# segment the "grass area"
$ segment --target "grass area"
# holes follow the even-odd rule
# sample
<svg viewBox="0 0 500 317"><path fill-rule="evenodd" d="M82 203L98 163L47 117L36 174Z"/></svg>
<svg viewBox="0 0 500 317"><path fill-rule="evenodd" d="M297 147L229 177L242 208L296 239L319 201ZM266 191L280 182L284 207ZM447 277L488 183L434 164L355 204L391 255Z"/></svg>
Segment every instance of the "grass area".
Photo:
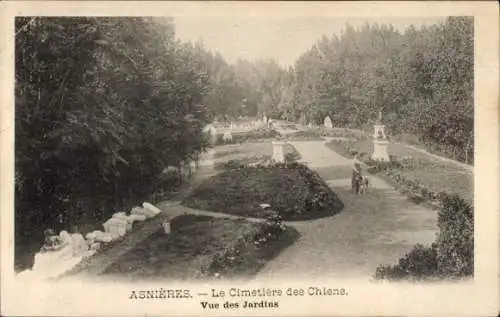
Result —
<svg viewBox="0 0 500 317"><path fill-rule="evenodd" d="M280 134L277 130L270 128L256 128L258 129L253 129L246 131L235 131L231 133L233 139L224 141L224 134L219 133L217 136L217 144L234 144L241 143L262 141L272 139L280 136Z"/></svg>
<svg viewBox="0 0 500 317"><path fill-rule="evenodd" d="M220 169L226 164L230 161L239 162L251 162L258 161L264 159L270 158L272 154L272 146L271 142L264 142L260 143L247 143L243 146L239 144L230 144L218 146L216 148L216 154L214 155L215 163L215 168Z"/></svg>
<svg viewBox="0 0 500 317"><path fill-rule="evenodd" d="M464 164L473 165L474 159L472 153L468 158L468 162L465 162L465 158L457 156L458 153L447 153L441 149L440 149L438 145L426 144L414 135L405 133L404 134L396 135L391 139L402 143L411 145L424 150L432 154L458 161Z"/></svg>
<svg viewBox="0 0 500 317"><path fill-rule="evenodd" d="M274 210L278 211L285 220L299 220L310 219L334 215L343 209L343 204L337 196L324 182L318 174L301 164L293 163L267 166L242 167L222 172L208 179L197 188L182 203L191 208L207 210L246 217L264 218L268 215L259 205L265 203L270 204Z"/></svg>
<svg viewBox="0 0 500 317"><path fill-rule="evenodd" d="M272 145L270 141L266 142L258 143L247 143L243 146L239 144L230 144L217 147L216 154L214 155L215 161L215 169L220 170L235 167L252 163L263 162L271 160L272 156ZM301 157L297 150L290 144L286 144L285 149L285 158L287 162L294 162L300 160Z"/></svg>
<svg viewBox="0 0 500 317"><path fill-rule="evenodd" d="M103 275L120 275L132 280L163 279L184 280L220 277L238 277L251 276L258 272L268 261L276 256L281 250L290 245L300 236L294 228L286 228L281 235L258 244L254 241L269 229L266 223L260 223L224 218L215 218L207 216L184 215L171 219L171 233L167 235L161 229L144 240L106 269Z"/></svg>
<svg viewBox="0 0 500 317"><path fill-rule="evenodd" d="M398 167L392 166L391 169L405 179L418 182L430 190L435 192L439 192L443 191L449 193L457 194L469 201L473 201L473 181L474 177L472 171L450 162L438 160L423 153L407 147L401 144L389 143L388 148L389 155L396 157L410 157L413 162L410 167ZM371 154L373 145L370 140L365 140L347 143L350 149L359 151L367 154ZM348 157L352 157L350 150L346 149L342 142L331 141L328 146L340 154Z"/></svg>
<svg viewBox="0 0 500 317"><path fill-rule="evenodd" d="M364 135L361 131L357 130L353 130L341 128L332 128L330 129L321 127L298 131L291 133L287 134L284 138L290 140L300 141L301 140L320 140L326 137L337 138L349 138L347 139L356 138L360 138Z"/></svg>

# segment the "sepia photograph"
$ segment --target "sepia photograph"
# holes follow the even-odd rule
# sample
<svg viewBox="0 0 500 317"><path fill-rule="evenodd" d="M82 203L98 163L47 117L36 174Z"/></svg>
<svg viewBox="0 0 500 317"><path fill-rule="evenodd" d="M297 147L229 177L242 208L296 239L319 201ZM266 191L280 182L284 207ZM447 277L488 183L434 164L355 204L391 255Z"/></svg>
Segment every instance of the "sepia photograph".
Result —
<svg viewBox="0 0 500 317"><path fill-rule="evenodd" d="M339 301L356 291L343 284L317 284L283 288L273 284L245 285L259 281L351 279L377 285L426 285L474 283L477 272L476 210L477 162L482 162L477 153L477 79L475 75L475 26L478 20L473 14L447 15L326 16L174 15L157 15L106 16L102 14L20 15L12 18L13 144L12 261L16 281L29 285L81 281L97 285L162 283L163 288L129 288L124 299L196 299L197 314L211 313L226 314L241 313L276 314L281 298L310 297ZM187 287L168 288L185 283L208 285L201 294ZM498 179L498 164L489 172ZM217 288L218 283L228 283L226 288Z"/></svg>

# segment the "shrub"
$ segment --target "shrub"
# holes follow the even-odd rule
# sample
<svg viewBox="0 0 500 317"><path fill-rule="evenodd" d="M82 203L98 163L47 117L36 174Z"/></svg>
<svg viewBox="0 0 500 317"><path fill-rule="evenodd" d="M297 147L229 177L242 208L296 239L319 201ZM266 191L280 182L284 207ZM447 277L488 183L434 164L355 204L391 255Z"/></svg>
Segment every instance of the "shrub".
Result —
<svg viewBox="0 0 500 317"><path fill-rule="evenodd" d="M376 268L375 279L398 280L408 279L413 280L422 280L437 276L439 274L438 269L437 245L433 243L431 247L426 247L418 243L410 252L400 259L397 265L380 266Z"/></svg>
<svg viewBox="0 0 500 317"><path fill-rule="evenodd" d="M258 128L260 129L250 130L252 131L233 133L232 135L232 139L228 141L223 139L223 134L217 134L217 144L221 145L222 144L234 144L248 142L262 141L263 140L276 138L281 136L279 132L276 130L268 128Z"/></svg>
<svg viewBox="0 0 500 317"><path fill-rule="evenodd" d="M421 245L416 245L413 250L400 259L398 264L393 266L380 266L376 269L375 276L376 279L398 280L408 279L412 280L431 279L454 279L472 276L474 272L474 224L473 209L472 205L457 195L448 195L443 198L442 207L438 215L438 226L440 230L437 240L429 247L425 247Z"/></svg>
<svg viewBox="0 0 500 317"><path fill-rule="evenodd" d="M447 276L456 278L473 275L474 269L474 218L472 205L457 195L448 195L443 198L442 203L443 206L438 215L438 224L440 232L437 242L439 247L438 250L438 258L440 271Z"/></svg>
<svg viewBox="0 0 500 317"><path fill-rule="evenodd" d="M301 155L300 154L292 145L287 143L286 146L285 158L285 162L292 163L290 162L295 162L301 159Z"/></svg>

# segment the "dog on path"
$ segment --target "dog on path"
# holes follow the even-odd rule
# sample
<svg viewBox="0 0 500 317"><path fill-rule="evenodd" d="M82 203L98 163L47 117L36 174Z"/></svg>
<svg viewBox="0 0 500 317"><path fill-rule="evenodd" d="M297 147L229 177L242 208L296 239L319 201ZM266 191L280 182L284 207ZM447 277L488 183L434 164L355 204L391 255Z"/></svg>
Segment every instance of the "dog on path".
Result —
<svg viewBox="0 0 500 317"><path fill-rule="evenodd" d="M369 181L367 177L365 176L361 176L359 182L360 182L359 187L359 193L362 194L367 192L369 187Z"/></svg>

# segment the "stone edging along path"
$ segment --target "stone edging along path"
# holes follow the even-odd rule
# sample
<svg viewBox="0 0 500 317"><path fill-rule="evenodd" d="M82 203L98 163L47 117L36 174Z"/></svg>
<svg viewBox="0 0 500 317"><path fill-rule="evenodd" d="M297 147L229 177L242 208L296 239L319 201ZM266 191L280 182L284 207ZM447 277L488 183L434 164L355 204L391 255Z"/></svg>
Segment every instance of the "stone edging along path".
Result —
<svg viewBox="0 0 500 317"><path fill-rule="evenodd" d="M181 187L180 191L175 195L174 200L160 202L154 205L162 211L152 218L146 219L139 227L135 227L121 239L114 242L108 248L85 259L74 268L55 279L58 280L62 278L75 277L90 277L102 274L108 267L116 261L124 254L131 250L139 243L161 228L164 221L171 219L180 215L189 214L185 207L179 205L184 197L188 196L191 191L198 184L214 174L213 167L200 166L192 175L191 181L185 185Z"/></svg>
<svg viewBox="0 0 500 317"><path fill-rule="evenodd" d="M262 222L266 219L250 218L246 218L225 214L201 210L193 209L180 205L180 201L166 201L155 205L163 211L139 228L133 230L122 239L117 241L108 249L100 253L96 253L87 263L64 275L69 276L75 275L82 276L94 276L102 274L106 269L120 258L124 254L131 250L142 241L161 228L162 223L166 220L170 220L176 217L184 215L199 215L217 218L244 219L253 222Z"/></svg>

